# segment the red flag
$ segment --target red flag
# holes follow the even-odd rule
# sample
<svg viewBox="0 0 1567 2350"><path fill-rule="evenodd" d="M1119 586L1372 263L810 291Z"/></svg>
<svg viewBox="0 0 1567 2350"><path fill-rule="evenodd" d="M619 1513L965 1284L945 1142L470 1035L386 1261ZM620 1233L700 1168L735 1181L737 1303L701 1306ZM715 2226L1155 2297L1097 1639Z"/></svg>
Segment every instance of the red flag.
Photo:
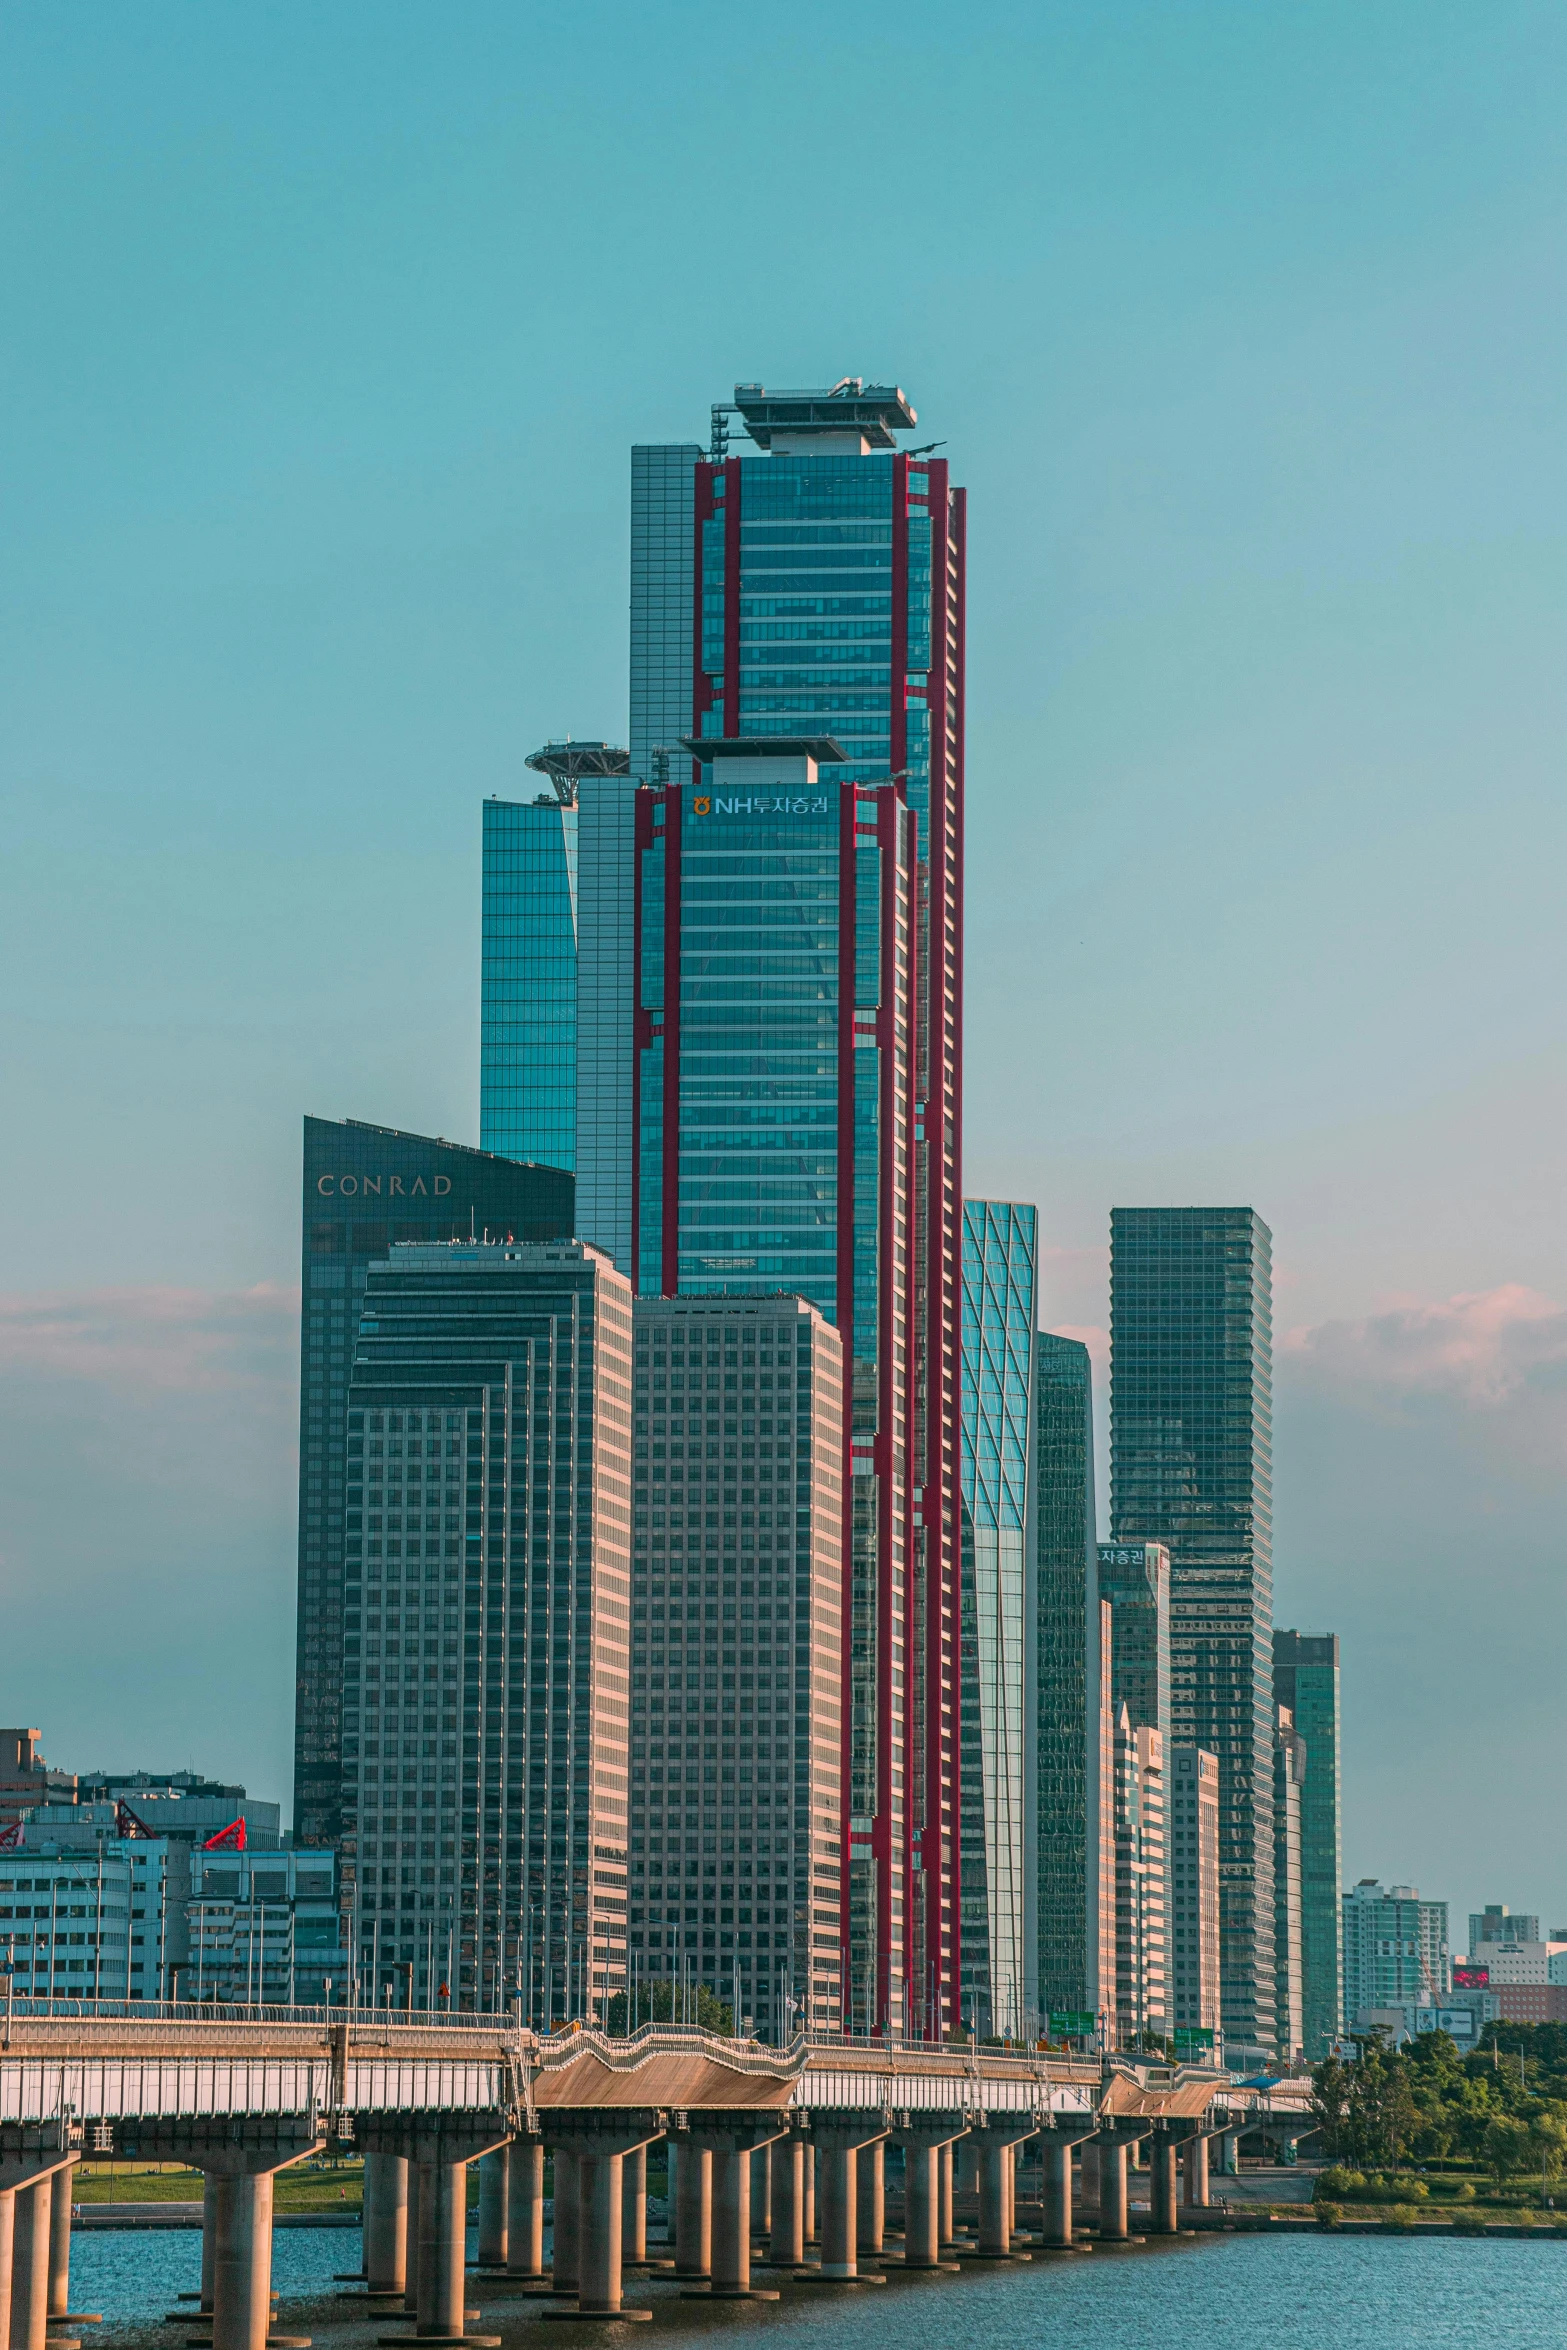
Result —
<svg viewBox="0 0 1567 2350"><path fill-rule="evenodd" d="M152 1838L153 1830L121 1800L117 1800L115 1807L115 1832L123 1839Z"/></svg>
<svg viewBox="0 0 1567 2350"><path fill-rule="evenodd" d="M232 1850L241 1851L246 1850L246 1825L244 1816L240 1815L226 1827L207 1839L202 1848L208 1851Z"/></svg>

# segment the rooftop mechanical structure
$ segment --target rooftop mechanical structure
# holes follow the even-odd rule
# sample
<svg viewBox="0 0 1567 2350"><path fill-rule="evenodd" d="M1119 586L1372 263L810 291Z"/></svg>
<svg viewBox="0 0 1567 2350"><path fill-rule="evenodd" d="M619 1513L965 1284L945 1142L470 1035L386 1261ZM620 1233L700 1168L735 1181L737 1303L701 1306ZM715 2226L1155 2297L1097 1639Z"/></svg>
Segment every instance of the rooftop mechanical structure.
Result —
<svg viewBox="0 0 1567 2350"><path fill-rule="evenodd" d="M624 749L610 746L600 741L566 741L549 743L525 759L526 767L549 777L561 806L573 807L577 804L579 779L583 777L604 777L627 776L630 770L629 753Z"/></svg>

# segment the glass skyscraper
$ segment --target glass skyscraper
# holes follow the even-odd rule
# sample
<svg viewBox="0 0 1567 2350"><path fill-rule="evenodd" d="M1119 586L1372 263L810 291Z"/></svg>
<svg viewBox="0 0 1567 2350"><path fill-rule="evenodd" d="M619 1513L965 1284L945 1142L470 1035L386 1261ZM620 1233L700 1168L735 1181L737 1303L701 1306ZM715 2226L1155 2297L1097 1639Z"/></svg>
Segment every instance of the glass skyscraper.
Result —
<svg viewBox="0 0 1567 2350"><path fill-rule="evenodd" d="M1171 1557L1172 1715L1175 1741L1215 1753L1220 1775L1221 1991L1226 2041L1265 2052L1274 2049L1273 1698L1271 1546L1271 1234L1250 1208L1114 1209L1111 1238L1112 1405L1111 1422L1111 1530L1116 1541L1158 1540Z"/></svg>
<svg viewBox="0 0 1567 2350"><path fill-rule="evenodd" d="M350 1364L368 1266L396 1241L454 1238L488 1232L528 1239L570 1236L573 1219L573 1178L554 1167L524 1165L456 1144L353 1121L306 1118L304 1122L302 1229L302 1303L295 1760L295 1838L302 1845L337 1844L341 1831L345 1417ZM448 1531L456 1556L456 1523Z"/></svg>
<svg viewBox="0 0 1567 2350"><path fill-rule="evenodd" d="M1033 1365L1038 1213L1031 1205L970 1200L964 1203L962 1396L963 1583L962 1588L962 1974L964 2015L981 2032L1028 2036L1037 2010L1036 1992L1027 1977L1025 1915L1029 1894L1026 1798L1036 1747L1033 1733L1035 1572L1029 1540L1033 1530Z"/></svg>
<svg viewBox="0 0 1567 2350"><path fill-rule="evenodd" d="M855 2015L938 2033L957 2020L961 1882L957 1810L960 1557L961 893L965 501L940 460L896 453L916 417L900 390L847 379L827 392L778 392L744 384L716 411L712 453L644 447L633 454L632 765L649 782L633 816L606 798L593 823L593 906L635 909L634 978L605 938L589 938L580 995L578 1147L582 1230L628 1265L641 1295L788 1285L815 1304L852 1342L845 1437L853 1476L847 1935L854 1968L845 2003ZM626 1016L593 1090L594 1171L587 1164L588 990L597 1038L611 1003ZM813 764L741 776L738 762L782 752ZM588 810L583 799L582 908L590 923ZM732 416L760 455L729 454Z"/></svg>
<svg viewBox="0 0 1567 2350"><path fill-rule="evenodd" d="M485 803L483 829L480 1128L481 1147L505 1156L574 1171L577 1157L579 942L579 794L583 785L627 794L627 753L598 742L549 744L528 759L528 766L550 778L554 789L525 804L492 798Z"/></svg>
<svg viewBox="0 0 1567 2350"><path fill-rule="evenodd" d="M1274 1693L1277 1703L1289 1710L1306 1751L1305 1777L1300 1793L1302 2006L1304 2047L1309 2061L1319 2061L1342 2028L1344 2017L1344 1955L1343 1951L1339 1637L1302 1635L1293 1630L1279 1630L1273 1641Z"/></svg>
<svg viewBox="0 0 1567 2350"><path fill-rule="evenodd" d="M1035 1339L1035 1521L1036 1599L1032 1630L1036 1681L1033 1828L1031 1966L1042 2023L1053 2010L1092 2014L1114 1998L1113 1850L1106 1851L1100 1825L1107 1812L1108 1657L1101 1659L1101 1604L1097 1590L1091 1364L1086 1347L1077 1341L1040 1330Z"/></svg>

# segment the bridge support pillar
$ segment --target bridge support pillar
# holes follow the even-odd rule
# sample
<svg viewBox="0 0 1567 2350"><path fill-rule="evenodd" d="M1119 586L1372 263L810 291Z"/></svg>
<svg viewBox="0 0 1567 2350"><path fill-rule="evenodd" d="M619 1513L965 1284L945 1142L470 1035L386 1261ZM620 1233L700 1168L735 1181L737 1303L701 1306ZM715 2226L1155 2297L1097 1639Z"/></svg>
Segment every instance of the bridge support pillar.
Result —
<svg viewBox="0 0 1567 2350"><path fill-rule="evenodd" d="M1042 2137L1041 2146L1043 2173L1043 2240L1046 2247L1069 2250L1073 2242L1072 2143L1066 2136L1051 2132Z"/></svg>
<svg viewBox="0 0 1567 2350"><path fill-rule="evenodd" d="M759 2237L770 2236L772 2221L772 2175L770 2149L757 2149L752 2155L751 2214L753 2231Z"/></svg>
<svg viewBox="0 0 1567 2350"><path fill-rule="evenodd" d="M210 2316L214 2306L214 2285L217 2231L216 2226L217 2183L215 2174L209 2173L203 2175L202 2247L199 2312Z"/></svg>
<svg viewBox="0 0 1567 2350"><path fill-rule="evenodd" d="M52 2320L64 2319L70 2309L71 2203L75 2161L64 2165L52 2174L51 2183L47 2316Z"/></svg>
<svg viewBox="0 0 1567 2350"><path fill-rule="evenodd" d="M821 2264L818 2274L823 2282L857 2282L859 2156L860 2150L885 2138L886 2125L882 2118L866 2115L831 2121L813 2116L821 2195Z"/></svg>
<svg viewBox="0 0 1567 2350"><path fill-rule="evenodd" d="M806 2143L804 2151L803 2187L803 2202L806 2243L818 2242L816 2203L817 2172L816 2151L814 2144Z"/></svg>
<svg viewBox="0 0 1567 2350"><path fill-rule="evenodd" d="M544 2147L540 2138L528 2137L512 2142L508 2174L507 2269L509 2275L536 2278L543 2275L544 2171Z"/></svg>
<svg viewBox="0 0 1567 2350"><path fill-rule="evenodd" d="M1007 2182L1010 2148L990 2139L987 2132L977 2145L979 2200L978 2250L982 2257L1005 2258L1011 2254L1011 2233L1009 2224Z"/></svg>
<svg viewBox="0 0 1567 2350"><path fill-rule="evenodd" d="M481 2157L479 2163L479 2193L477 2258L480 2268L504 2268L507 2261L509 2147L501 2146Z"/></svg>
<svg viewBox="0 0 1567 2350"><path fill-rule="evenodd" d="M642 2267L646 2265L646 2203L647 2147L642 2145L624 2155L622 2174L622 2256L624 2265Z"/></svg>
<svg viewBox="0 0 1567 2350"><path fill-rule="evenodd" d="M713 2152L714 2181L711 2291L714 2298L748 2298L751 2286L750 2255L752 2150L748 2147L741 2150L718 2149Z"/></svg>
<svg viewBox="0 0 1567 2350"><path fill-rule="evenodd" d="M773 2266L798 2267L803 2263L805 2250L805 2167L807 2150L801 2138L792 2134L775 2141L762 2158L768 2162L770 2177L771 2223L769 2259Z"/></svg>
<svg viewBox="0 0 1567 2350"><path fill-rule="evenodd" d="M884 2247L885 2219L885 2141L860 2149L858 2157L857 2202L857 2251L864 2254L880 2254Z"/></svg>
<svg viewBox="0 0 1567 2350"><path fill-rule="evenodd" d="M678 2165L675 2194L675 2276L684 2282L707 2281L711 2272L712 2195L712 2152L683 2140L678 2147Z"/></svg>
<svg viewBox="0 0 1567 2350"><path fill-rule="evenodd" d="M1207 2137L1199 2133L1188 2139L1184 2149L1183 2165L1184 2177L1184 2201L1188 2207L1205 2208L1209 2205L1209 2146Z"/></svg>
<svg viewBox="0 0 1567 2350"><path fill-rule="evenodd" d="M580 2228L578 2314L609 2317L623 2313L623 2155L619 2153L583 2153L578 2159Z"/></svg>
<svg viewBox="0 0 1567 2350"><path fill-rule="evenodd" d="M951 2249L954 2243L954 2168L955 2146L950 2142L939 2148L937 2159L938 2231L938 2244L942 2252Z"/></svg>
<svg viewBox="0 0 1567 2350"><path fill-rule="evenodd" d="M928 2270L942 2266L942 2173L949 2179L954 2141L962 2138L967 2126L962 2111L913 2113L906 2109L894 2114L890 2141L902 2148L904 2163L904 2267ZM950 2191L946 2202L950 2213Z"/></svg>
<svg viewBox="0 0 1567 2350"><path fill-rule="evenodd" d="M1175 2140L1163 2132L1156 2132L1149 2142L1150 2192L1150 2232L1167 2235L1178 2234L1177 2184L1176 2179L1177 2145Z"/></svg>
<svg viewBox="0 0 1567 2350"><path fill-rule="evenodd" d="M217 2177L214 2267L213 2350L265 2350L271 2306L273 2175L272 2171L221 2171Z"/></svg>
<svg viewBox="0 0 1567 2350"><path fill-rule="evenodd" d="M467 2182L467 2161L420 2158L419 2169L416 2336L447 2340L463 2337L465 2324L465 2254Z"/></svg>
<svg viewBox="0 0 1567 2350"><path fill-rule="evenodd" d="M364 2266L369 2292L377 2294L406 2294L408 2290L407 2256L409 2204L409 2160L404 2156L371 2150L365 2156L363 2199Z"/></svg>
<svg viewBox="0 0 1567 2350"><path fill-rule="evenodd" d="M51 2180L47 2174L13 2190L14 2240L10 2304L10 2342L13 2350L44 2350L47 2327Z"/></svg>
<svg viewBox="0 0 1567 2350"><path fill-rule="evenodd" d="M1128 2145L1125 2140L1101 2141L1098 2150L1100 2177L1100 2202L1099 2235L1107 2240L1124 2241L1128 2236L1128 2190L1127 2167Z"/></svg>
<svg viewBox="0 0 1567 2350"><path fill-rule="evenodd" d="M11 2332L11 2310L14 2269L14 2249L16 2206L16 2189L0 2189L0 2342L8 2346Z"/></svg>
<svg viewBox="0 0 1567 2350"><path fill-rule="evenodd" d="M551 2283L555 2294L576 2296L579 2288L579 2199L578 2158L575 2152L558 2144L553 2149L554 2186Z"/></svg>
<svg viewBox="0 0 1567 2350"><path fill-rule="evenodd" d="M1239 2130L1227 2130L1220 2135L1221 2159L1220 2163L1221 2171L1225 2176L1238 2176L1240 2171L1239 2151L1241 2134Z"/></svg>

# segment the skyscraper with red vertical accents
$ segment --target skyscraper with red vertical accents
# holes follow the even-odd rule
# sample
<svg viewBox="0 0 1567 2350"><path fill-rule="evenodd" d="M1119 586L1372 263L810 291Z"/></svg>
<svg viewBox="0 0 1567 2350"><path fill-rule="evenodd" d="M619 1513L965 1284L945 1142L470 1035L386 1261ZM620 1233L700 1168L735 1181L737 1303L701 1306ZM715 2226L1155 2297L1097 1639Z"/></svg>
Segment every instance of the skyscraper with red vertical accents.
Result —
<svg viewBox="0 0 1567 2350"><path fill-rule="evenodd" d="M964 500L941 461L895 448L917 419L901 391L849 379L825 392L774 392L744 384L714 415L714 448L639 449L633 457L632 774L646 786L620 817L635 864L635 1002L627 1008L633 1071L629 1197L606 1205L631 1236L633 1284L641 1295L799 1292L846 1337L845 1796L841 1951L847 2017L856 2028L939 2034L957 2022L960 1959L959 1716L963 598ZM730 454L734 417L757 454Z"/></svg>

